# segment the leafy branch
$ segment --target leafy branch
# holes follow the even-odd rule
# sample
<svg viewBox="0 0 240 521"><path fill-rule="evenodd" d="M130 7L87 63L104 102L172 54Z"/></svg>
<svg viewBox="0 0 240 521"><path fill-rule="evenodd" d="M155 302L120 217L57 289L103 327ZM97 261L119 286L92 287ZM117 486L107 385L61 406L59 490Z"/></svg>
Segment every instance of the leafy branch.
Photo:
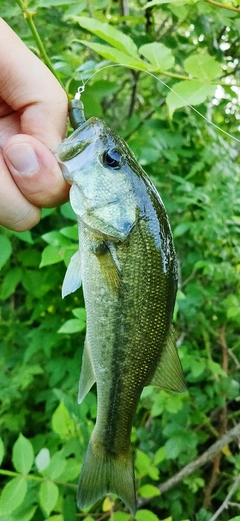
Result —
<svg viewBox="0 0 240 521"><path fill-rule="evenodd" d="M216 7L217 7L225 9L236 12L240 13L240 8L236 7L229 6L225 4L219 3L221 2L217 2L214 0L204 0L208 3Z"/></svg>
<svg viewBox="0 0 240 521"><path fill-rule="evenodd" d="M230 430L216 442L209 447L201 456L194 461L185 466L181 471L161 485L159 487L160 492L163 493L173 487L178 483L194 472L205 464L212 460L223 448L235 439L240 435L240 422L235 427Z"/></svg>
<svg viewBox="0 0 240 521"><path fill-rule="evenodd" d="M35 24L33 18L36 13L36 12L28 9L28 0L17 0L17 2L23 14L23 16L26 20L28 24L37 46L42 60L62 86L63 88L63 85L55 70L49 57L46 51L43 43L38 32Z"/></svg>
<svg viewBox="0 0 240 521"><path fill-rule="evenodd" d="M238 487L240 483L240 474L235 480L231 488L224 501L217 511L215 513L210 519L209 521L215 521L224 510L227 509L230 504L230 502L229 501L232 496Z"/></svg>
<svg viewBox="0 0 240 521"><path fill-rule="evenodd" d="M188 464L179 472L174 476L166 481L158 487L160 493L164 493L175 486L180 482L207 463L216 457L223 448L239 436L240 436L240 422L235 427L230 430L216 442L209 447L201 456L194 461ZM141 506L149 502L149 500L144 499L140 500L138 506Z"/></svg>
<svg viewBox="0 0 240 521"><path fill-rule="evenodd" d="M6 470L4 469L0 469L0 475L3 475L11 477L21 477L28 480L36 481L40 483L48 481L51 481L58 485L70 488L77 489L77 485L65 482L62 482L44 477L36 476L32 474L23 474L18 472Z"/></svg>

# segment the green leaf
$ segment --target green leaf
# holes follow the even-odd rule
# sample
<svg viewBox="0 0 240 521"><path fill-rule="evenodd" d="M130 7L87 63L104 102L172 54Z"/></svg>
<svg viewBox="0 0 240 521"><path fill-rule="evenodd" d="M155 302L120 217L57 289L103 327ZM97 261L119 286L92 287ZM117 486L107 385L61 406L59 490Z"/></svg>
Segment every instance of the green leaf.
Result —
<svg viewBox="0 0 240 521"><path fill-rule="evenodd" d="M65 464L64 468L62 472L59 476L59 480L62 481L66 482L73 481L79 476L79 461L75 458L67 458L69 459L65 460Z"/></svg>
<svg viewBox="0 0 240 521"><path fill-rule="evenodd" d="M9 259L11 255L12 251L12 246L10 240L6 237L2 235L0 235L0 269L4 266Z"/></svg>
<svg viewBox="0 0 240 521"><path fill-rule="evenodd" d="M149 61L153 66L155 70L167 70L174 66L175 59L172 53L171 49L167 48L166 46L162 44L157 42L146 44L139 48L139 53L149 60Z"/></svg>
<svg viewBox="0 0 240 521"><path fill-rule="evenodd" d="M166 458L166 456L165 447L163 446L158 449L154 456L154 465L157 465L163 462Z"/></svg>
<svg viewBox="0 0 240 521"><path fill-rule="evenodd" d="M136 521L159 521L159 518L154 513L149 510L143 509L139 510L138 510L135 516Z"/></svg>
<svg viewBox="0 0 240 521"><path fill-rule="evenodd" d="M129 55L134 57L138 57L137 51L137 47L133 40L129 36L118 30L106 23L103 23L93 18L82 17L74 16L70 18L79 23L79 25L105 41L115 48Z"/></svg>
<svg viewBox="0 0 240 521"><path fill-rule="evenodd" d="M86 312L85 308L76 308L72 310L73 315L77 318L82 321L86 321Z"/></svg>
<svg viewBox="0 0 240 521"><path fill-rule="evenodd" d="M21 434L20 434L18 438L13 447L13 452L12 459L14 467L17 471L23 474L27 474L30 472L32 465L34 461L34 454L32 445L30 441Z"/></svg>
<svg viewBox="0 0 240 521"><path fill-rule="evenodd" d="M63 324L58 331L58 333L72 334L86 330L85 329L86 325L85 321L84 321L77 319L70 319Z"/></svg>
<svg viewBox="0 0 240 521"><path fill-rule="evenodd" d="M27 484L26 480L22 477L16 477L9 481L6 486L2 490L0 500L0 516L2 515L9 514L15 510L19 505L23 503L27 492Z"/></svg>
<svg viewBox="0 0 240 521"><path fill-rule="evenodd" d="M57 433L60 437L64 439L67 438L75 433L75 426L73 421L68 411L63 402L62 400L59 405L53 414L52 419L52 427L53 431Z"/></svg>
<svg viewBox="0 0 240 521"><path fill-rule="evenodd" d="M117 511L113 513L113 521L131 521L133 519L131 515L130 515L125 512ZM86 519L86 517L84 521L88 521Z"/></svg>
<svg viewBox="0 0 240 521"><path fill-rule="evenodd" d="M166 100L169 110L170 118L176 109L186 106L193 105L193 106L205 102L208 96L214 96L216 86L212 85L207 85L199 81L195 80L187 80L175 84L173 88L173 92L168 93Z"/></svg>
<svg viewBox="0 0 240 521"><path fill-rule="evenodd" d="M49 465L44 473L44 475L54 481L58 479L64 471L66 467L66 460L62 455L61 453L57 452L52 457Z"/></svg>
<svg viewBox="0 0 240 521"><path fill-rule="evenodd" d="M160 494L160 492L158 488L150 484L148 484L141 486L138 490L138 494L142 497L146 498L150 498L155 496L159 496Z"/></svg>
<svg viewBox="0 0 240 521"><path fill-rule="evenodd" d="M40 505L47 516L51 513L55 506L58 499L59 491L59 490L56 484L51 481L46 481L42 483L41 482L39 493L39 499Z"/></svg>
<svg viewBox="0 0 240 521"><path fill-rule="evenodd" d="M67 6L73 4L73 5L76 4L76 0L39 0L38 3L38 7L46 7L44 8L63 6Z"/></svg>
<svg viewBox="0 0 240 521"><path fill-rule="evenodd" d="M1 465L4 457L5 451L4 444L2 439L0 436L0 467Z"/></svg>
<svg viewBox="0 0 240 521"><path fill-rule="evenodd" d="M68 238L58 231L53 231L42 235L42 238L49 244L55 247L60 247L64 246L69 245L70 242L69 242Z"/></svg>
<svg viewBox="0 0 240 521"><path fill-rule="evenodd" d="M53 516L51 516L44 520L45 521L65 521L63 515L61 514L56 514Z"/></svg>
<svg viewBox="0 0 240 521"><path fill-rule="evenodd" d="M67 321L62 325L58 331L58 333L73 334L77 332L80 332L85 330L86 326L86 312L85 308L76 308L72 310L73 315L77 318L71 319Z"/></svg>
<svg viewBox="0 0 240 521"><path fill-rule="evenodd" d="M45 448L42 448L35 458L35 463L38 470L40 472L47 468L50 463L50 454L49 449Z"/></svg>
<svg viewBox="0 0 240 521"><path fill-rule="evenodd" d="M173 233L174 237L178 237L183 235L188 231L191 226L191 223L189 222L183 222L179 224L178 224L174 230L173 229Z"/></svg>
<svg viewBox="0 0 240 521"><path fill-rule="evenodd" d="M9 296L13 294L22 277L22 273L23 273L21 268L16 267L11 269L6 275L3 280L0 291L0 298L4 300L8 298Z"/></svg>
<svg viewBox="0 0 240 521"><path fill-rule="evenodd" d="M147 70L147 64L139 59L133 57L128 54L118 50L110 46L91 42L84 40L79 41L84 45L85 45L106 59L118 64L125 65L131 67L138 67L143 70Z"/></svg>
<svg viewBox="0 0 240 521"><path fill-rule="evenodd" d="M11 235L13 235L17 237L20 240L29 244L33 244L34 242L32 238L32 235L30 231L28 230L21 232L11 231Z"/></svg>
<svg viewBox="0 0 240 521"><path fill-rule="evenodd" d="M69 202L68 202L61 206L60 211L61 215L63 215L66 219L70 219L71 220L76 221L76 215L73 210Z"/></svg>
<svg viewBox="0 0 240 521"><path fill-rule="evenodd" d="M45 266L52 265L61 262L63 259L63 252L62 252L57 248L51 245L49 245L43 250L42 255L42 257L41 262L39 267L41 268Z"/></svg>
<svg viewBox="0 0 240 521"><path fill-rule="evenodd" d="M77 225L71 225L73 226L68 226L61 229L60 232L60 233L68 238L73 240L78 241L78 229Z"/></svg>
<svg viewBox="0 0 240 521"><path fill-rule="evenodd" d="M198 78L202 81L210 81L216 78L222 74L222 68L218 62L211 56L207 54L201 55L203 54L194 54L185 59L184 65L185 71L194 77Z"/></svg>
<svg viewBox="0 0 240 521"><path fill-rule="evenodd" d="M33 517L38 507L37 505L35 506L30 506L25 508L25 507L20 505L20 507L13 512L12 516L11 521L30 521ZM5 521L9 521L11 520L7 520Z"/></svg>
<svg viewBox="0 0 240 521"><path fill-rule="evenodd" d="M138 450L136 452L136 458L135 463L136 467L139 477L150 476L153 480L157 480L159 476L159 472L157 468L153 466L152 462L150 457L142 451Z"/></svg>

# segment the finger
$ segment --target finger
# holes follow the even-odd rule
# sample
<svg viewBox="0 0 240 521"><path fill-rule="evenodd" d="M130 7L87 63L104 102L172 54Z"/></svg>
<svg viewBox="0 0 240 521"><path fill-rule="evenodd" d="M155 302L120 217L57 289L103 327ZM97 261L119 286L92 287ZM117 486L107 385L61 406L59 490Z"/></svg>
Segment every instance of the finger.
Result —
<svg viewBox="0 0 240 521"><path fill-rule="evenodd" d="M10 138L3 148L3 157L15 183L25 198L32 204L39 207L52 207L66 202L68 198L69 186L64 179L60 168L54 156L46 146L36 139L30 136L20 134Z"/></svg>
<svg viewBox="0 0 240 521"><path fill-rule="evenodd" d="M0 18L0 50L1 64L0 87L1 96L4 101L16 111L21 112L21 126L22 132L34 136L45 144L50 148L56 146L66 133L67 111L67 98L64 91L53 75L49 70L25 45L3 20Z"/></svg>
<svg viewBox="0 0 240 521"><path fill-rule="evenodd" d="M41 213L40 208L35 206L25 199L24 195L20 192L13 179L1 155L0 156L0 170L1 174L0 193L0 224L15 231L24 231L31 228L39 222Z"/></svg>

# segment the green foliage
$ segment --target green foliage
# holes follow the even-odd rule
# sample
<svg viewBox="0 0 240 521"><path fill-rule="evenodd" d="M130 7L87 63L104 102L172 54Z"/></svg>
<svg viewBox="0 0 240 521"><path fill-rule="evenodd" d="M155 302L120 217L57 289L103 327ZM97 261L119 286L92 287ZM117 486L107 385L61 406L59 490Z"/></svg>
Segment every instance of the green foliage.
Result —
<svg viewBox="0 0 240 521"><path fill-rule="evenodd" d="M136 485L139 504L136 521L208 521L222 504L240 471L240 460L236 441L226 446L218 456L219 473L211 461L160 495L159 488L187 464L193 462L219 438L239 421L239 337L240 315L239 291L240 269L239 256L240 202L238 144L199 116L188 105L194 105L207 118L232 136L239 138L238 90L239 80L239 13L201 0L155 0L146 4L133 0L129 4L129 13L123 12L123 2L98 1L36 0L24 3L25 19L18 4L3 0L0 13L31 49L40 57L40 51L26 21L29 9L54 71L71 97L75 94L77 86L91 77L82 96L87 115L100 117L125 138L141 163L152 178L166 205L174 235L179 264L179 289L174 318L180 354L189 392L177 395L147 386L143 391L132 430L132 442L135 453ZM78 247L77 224L69 203L59 209L43 210L41 222L31 231L20 233L0 228L0 371L0 444L1 482L0 521L72 521L76 519L129 521L133 519L116 497L109 496L86 512L78 512L75 499L79 473L88 441L96 419L96 394L94 388L80 406L76 403L86 320L82 290L61 300L61 288L67 264ZM220 521L238 521L239 487L232 496L227 509L222 509ZM143 70L155 75L159 82ZM230 2L225 7L236 5Z"/></svg>

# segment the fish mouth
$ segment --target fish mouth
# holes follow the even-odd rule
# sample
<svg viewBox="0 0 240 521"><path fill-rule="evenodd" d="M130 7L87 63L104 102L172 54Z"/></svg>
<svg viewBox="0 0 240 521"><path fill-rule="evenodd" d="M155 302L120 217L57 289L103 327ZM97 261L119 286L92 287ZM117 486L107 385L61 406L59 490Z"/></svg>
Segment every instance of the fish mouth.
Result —
<svg viewBox="0 0 240 521"><path fill-rule="evenodd" d="M78 128L67 138L57 147L55 155L59 163L66 162L70 160L80 153L82 153L89 144L97 139L102 128L102 122L96 118L89 118L82 126Z"/></svg>
<svg viewBox="0 0 240 521"><path fill-rule="evenodd" d="M63 176L66 182L73 185L74 179L74 172L79 171L83 168L86 162L89 162L89 157L93 156L96 144L102 132L103 126L102 121L96 118L91 118L78 128L66 139L57 147L55 154L57 160L62 171Z"/></svg>

